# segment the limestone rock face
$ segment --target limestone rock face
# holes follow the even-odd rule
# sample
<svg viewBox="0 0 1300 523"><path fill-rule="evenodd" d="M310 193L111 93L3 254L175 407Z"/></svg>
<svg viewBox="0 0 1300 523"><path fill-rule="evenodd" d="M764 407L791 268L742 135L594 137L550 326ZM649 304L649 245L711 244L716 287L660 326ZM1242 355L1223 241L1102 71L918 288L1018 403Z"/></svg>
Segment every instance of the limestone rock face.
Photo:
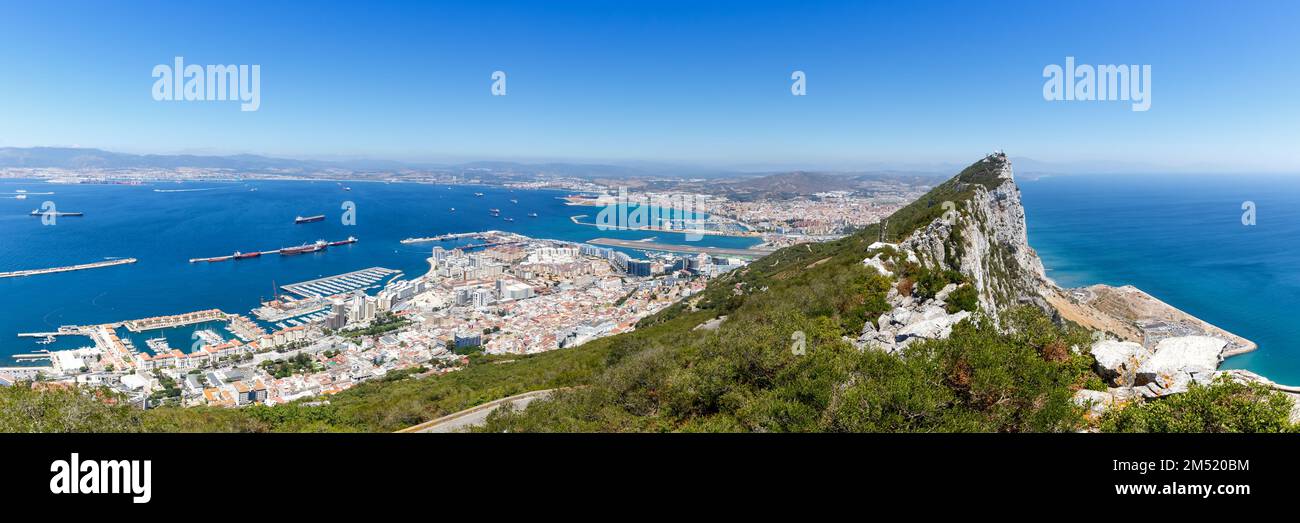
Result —
<svg viewBox="0 0 1300 523"><path fill-rule="evenodd" d="M1093 344L1091 350L1093 355L1097 362L1097 370L1099 374L1113 385L1126 387L1134 384L1138 368L1153 355L1152 351L1137 343L1109 340L1104 340Z"/></svg>
<svg viewBox="0 0 1300 523"><path fill-rule="evenodd" d="M955 324L967 318L971 314L966 311L960 311L952 316L944 313L940 316L915 322L905 326L896 333L896 341L901 344L905 344L915 338L928 339L941 339L946 338L951 334L952 328Z"/></svg>
<svg viewBox="0 0 1300 523"><path fill-rule="evenodd" d="M894 296L891 301L895 308L879 317L875 325L868 322L857 340L853 340L853 345L861 350L876 349L894 353L919 340L947 338L951 333L953 326L971 316L969 311L960 311L955 314L948 314L941 301L929 300L922 304L917 304L915 300L909 297Z"/></svg>
<svg viewBox="0 0 1300 523"><path fill-rule="evenodd" d="M1037 304L1046 309L1047 305L1041 298L1042 290L1052 286L1035 251L1029 247L1024 209L1021 203L1020 192L1014 181L1011 164L1004 155L994 154L984 159L983 164L996 184L992 188L980 183L967 184L974 195L967 201L958 203L953 210L915 232L900 244L900 248L916 252L921 259L938 264L942 269L954 269L967 276L977 292L981 310L990 312L990 319L996 321L998 313L1025 302Z"/></svg>
<svg viewBox="0 0 1300 523"><path fill-rule="evenodd" d="M1212 383L1221 360L1222 351L1227 344L1226 340L1207 336L1183 336L1162 339L1155 348L1154 355L1140 365L1135 376L1136 384L1143 386L1142 393L1150 398L1183 392L1193 383L1206 384Z"/></svg>

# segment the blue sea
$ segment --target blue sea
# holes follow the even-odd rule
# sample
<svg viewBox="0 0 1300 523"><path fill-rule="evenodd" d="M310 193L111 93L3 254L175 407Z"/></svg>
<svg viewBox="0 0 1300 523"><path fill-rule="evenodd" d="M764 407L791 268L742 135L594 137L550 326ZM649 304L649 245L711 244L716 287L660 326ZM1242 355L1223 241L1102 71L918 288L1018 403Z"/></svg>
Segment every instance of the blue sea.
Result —
<svg viewBox="0 0 1300 523"><path fill-rule="evenodd" d="M216 308L246 315L279 286L376 266L402 270L407 278L425 274L430 249L436 245L446 248L479 240L402 245L403 238L499 229L539 238L584 241L599 237L725 247L748 247L758 242L753 238L710 236L689 244L681 234L632 231L605 231L570 220L577 214L595 215L599 208L564 205L560 191L377 182L271 181L158 183L150 185L67 185L28 180L0 180L0 271L73 265L114 258L137 257L136 264L0 280L0 366L13 365L12 354L88 346L88 338L64 336L48 346L16 333L51 331L62 325L87 325ZM356 236L360 242L299 256L264 255L260 258L212 263L188 263L190 258L228 255L236 251L265 251L321 240L334 241ZM61 212L83 212L85 217L63 217L48 226L28 214L48 200ZM192 331L214 325L197 325L161 332L173 347L190 348ZM355 204L356 225L342 224L343 202ZM295 225L295 216L327 215L323 222ZM32 195L23 201L12 198L17 190L54 195ZM145 351L144 336L132 336L138 348ZM489 215L491 207L501 209L500 218Z"/></svg>
<svg viewBox="0 0 1300 523"><path fill-rule="evenodd" d="M1193 175L1087 176L1046 177L1032 181L1018 179L1026 209L1030 244L1039 252L1050 277L1063 286L1072 287L1101 283L1113 285L1131 284L1188 313L1257 343L1259 350L1228 359L1223 367L1249 369L1283 384L1300 384L1300 229L1300 184L1294 176ZM1256 226L1243 225L1243 201L1255 202Z"/></svg>
<svg viewBox="0 0 1300 523"><path fill-rule="evenodd" d="M138 186L48 184L39 181L1 180L0 185L0 271L79 264L115 257L137 257L133 265L0 280L0 366L13 364L8 355L86 345L86 338L66 337L49 346L16 337L17 332L48 331L67 324L85 325L214 308L245 314L281 285L377 266L401 270L409 277L426 272L429 248L456 243L399 244L406 237L497 229L538 237L578 241L607 237L686 243L683 235L656 232L604 231L571 222L571 215L594 215L596 208L564 205L559 191L510 190L506 188L347 181L348 192L335 182L279 181L166 183ZM1224 367L1251 369L1281 383L1300 384L1300 323L1295 316L1300 297L1300 186L1292 178L1256 176L1099 176L1020 177L1032 246L1039 252L1051 278L1069 287L1100 283L1137 286L1172 305L1258 343L1259 351L1229 359ZM360 242L310 255L192 264L187 259L296 245L321 239L337 240L356 235ZM62 211L85 212L85 217L64 217L51 227L26 214L49 199ZM162 332L175 347L188 347L193 329L217 327L200 325ZM752 246L754 239L707 236L696 244L735 247ZM1241 222L1243 201L1256 203L1257 225L1244 227ZM345 200L356 204L356 226L345 226L339 220ZM294 216L326 214L324 222L294 225ZM11 199L16 190L56 193ZM488 208L499 208L513 223L488 215Z"/></svg>

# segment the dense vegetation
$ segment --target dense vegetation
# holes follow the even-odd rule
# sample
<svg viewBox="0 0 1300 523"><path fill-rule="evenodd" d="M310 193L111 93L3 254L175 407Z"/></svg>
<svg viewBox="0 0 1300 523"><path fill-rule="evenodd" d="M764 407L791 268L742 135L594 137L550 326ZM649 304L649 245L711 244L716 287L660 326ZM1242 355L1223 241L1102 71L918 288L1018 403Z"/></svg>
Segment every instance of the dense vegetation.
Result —
<svg viewBox="0 0 1300 523"><path fill-rule="evenodd" d="M639 322L637 331L529 357L496 357L473 353L468 368L442 375L419 377L410 371L362 384L322 401L231 409L165 407L146 411L109 404L83 391L34 392L20 387L0 388L0 431L392 431L499 398L533 390L569 388L520 412L496 412L484 431L1071 431L1087 428L1083 410L1070 400L1079 388L1103 389L1105 384L1092 372L1088 333L1074 325L1057 325L1035 308L1013 308L1000 318L1000 331L984 316L956 325L950 339L913 344L898 354L856 350L846 341L890 307L885 299L893 283L861 265L869 244L882 237L895 242L944 213L943 202L968 199L978 185L993 187L997 164L980 161L889 218L884 235L876 224L840 240L785 248L742 269L714 280L704 292ZM1100 427L1117 431L1214 431L1287 430L1288 398L1259 388L1224 382L1160 401L1135 405L1105 416ZM911 293L924 298L963 278L953 271L936 271L894 260ZM971 285L963 285L948 297L949 310L976 310L978 300ZM696 327L726 316L714 330Z"/></svg>
<svg viewBox="0 0 1300 523"><path fill-rule="evenodd" d="M1171 396L1154 402L1139 403L1109 413L1102 419L1101 429L1111 432L1203 432L1214 433L1237 432L1297 432L1300 428L1288 421L1293 402L1284 394L1271 390L1260 384L1245 384L1222 377L1210 386L1193 385L1188 392Z"/></svg>

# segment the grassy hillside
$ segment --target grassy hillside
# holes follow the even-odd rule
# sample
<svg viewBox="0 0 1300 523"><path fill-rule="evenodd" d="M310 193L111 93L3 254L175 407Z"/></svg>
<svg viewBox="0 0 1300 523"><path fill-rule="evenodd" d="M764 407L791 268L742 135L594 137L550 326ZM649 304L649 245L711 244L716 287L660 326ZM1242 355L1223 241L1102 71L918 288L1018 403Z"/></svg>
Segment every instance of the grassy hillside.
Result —
<svg viewBox="0 0 1300 523"><path fill-rule="evenodd" d="M145 412L122 406L109 406L86 394L72 391L37 393L16 388L0 390L0 431L392 431L505 396L531 390L574 387L548 401L533 402L527 411L494 413L484 431L1068 431L1084 428L1083 411L1069 400L1077 389L1105 386L1090 370L1089 333L1073 325L1056 325L1035 308L1008 310L997 330L986 320L958 324L950 339L914 344L898 355L856 350L847 341L888 307L885 297L892 283L861 264L869 244L881 237L878 224L838 241L786 248L712 282L703 293L643 320L634 332L592 341L580 347L525 357L476 357L468 368L442 376L418 378L401 375L361 385L329 398L329 405L296 404L236 409L156 409ZM943 202L968 199L977 185L996 186L995 162L978 162L890 217L885 237L895 242L941 215ZM1144 406L1106 424L1114 431L1196 427L1195 420L1170 420L1169 411ZM1213 427L1288 427L1276 421L1277 404L1251 411L1251 416L1267 418L1246 423L1219 408ZM1276 401L1272 395L1257 392L1247 403ZM727 318L715 329L696 328L722 315ZM1222 395L1203 394L1191 400L1225 402ZM801 353L792 349L799 332L806 343Z"/></svg>

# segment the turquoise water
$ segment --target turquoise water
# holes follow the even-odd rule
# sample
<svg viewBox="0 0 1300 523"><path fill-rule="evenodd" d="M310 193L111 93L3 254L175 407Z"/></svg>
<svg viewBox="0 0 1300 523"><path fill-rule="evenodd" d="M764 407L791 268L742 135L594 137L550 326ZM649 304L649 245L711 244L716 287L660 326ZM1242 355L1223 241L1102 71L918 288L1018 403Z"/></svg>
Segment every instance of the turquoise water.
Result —
<svg viewBox="0 0 1300 523"><path fill-rule="evenodd" d="M333 182L277 181L167 183L141 186L61 185L34 181L0 180L0 271L72 265L117 257L137 257L138 264L0 280L0 366L13 364L9 355L43 349L75 348L89 343L85 338L65 337L48 346L15 335L20 332L51 331L61 325L86 325L217 308L230 313L247 313L282 285L377 266L400 270L410 277L425 273L430 249L437 244L446 248L479 240L402 245L403 238L498 229L535 237L579 241L602 237L636 240L652 237L663 243L686 243L684 235L658 232L605 231L571 222L571 215L594 215L598 208L566 206L557 191L534 191L487 187L349 182L350 192ZM284 257L273 254L246 260L190 264L189 258L228 255L235 251L266 251L323 239L332 241L355 235L360 242L312 254ZM50 227L27 215L48 199L62 212L84 212L85 217L63 217ZM708 236L689 244L744 248L758 242L751 238ZM162 332L175 347L189 347L193 326ZM341 224L344 201L355 203L356 226ZM323 222L295 225L294 216L327 215ZM15 200L10 193L20 190L56 193ZM161 333L153 330L145 337L132 336L140 350L146 350L142 339ZM489 216L489 208L500 208L502 218ZM200 189L186 192L160 192L154 190Z"/></svg>
<svg viewBox="0 0 1300 523"><path fill-rule="evenodd" d="M1300 384L1300 319L1300 183L1292 176L1107 176L1050 177L1034 181L1019 181L1026 209L1030 244L1039 252L1051 278L1068 287L1092 284L1133 285L1174 306L1258 344L1259 350L1226 360L1224 368L1247 368L1281 383ZM1242 203L1253 200L1257 211L1256 226L1242 226Z"/></svg>

